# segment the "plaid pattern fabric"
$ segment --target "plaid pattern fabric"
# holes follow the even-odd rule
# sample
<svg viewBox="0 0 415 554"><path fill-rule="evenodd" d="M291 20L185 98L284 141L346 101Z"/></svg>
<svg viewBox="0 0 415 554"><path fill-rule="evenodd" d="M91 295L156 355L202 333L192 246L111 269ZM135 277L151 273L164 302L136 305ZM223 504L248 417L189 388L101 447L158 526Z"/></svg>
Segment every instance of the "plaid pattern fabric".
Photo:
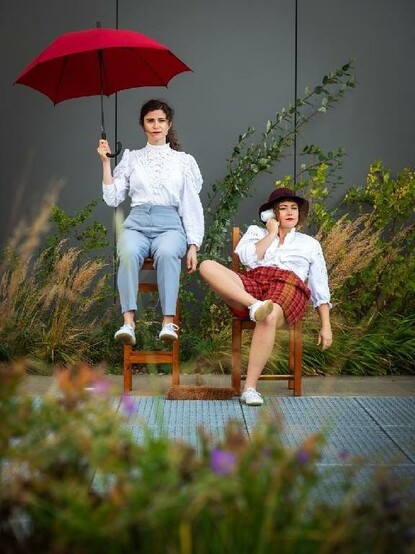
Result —
<svg viewBox="0 0 415 554"><path fill-rule="evenodd" d="M300 320L303 316L308 301L311 295L310 291L306 285L294 272L273 267L258 267L246 273L238 273L244 285L245 290L250 294L259 300L271 299L275 303L282 307L286 320L290 324ZM242 311L230 308L235 316L244 319L249 318L249 314L248 309Z"/></svg>

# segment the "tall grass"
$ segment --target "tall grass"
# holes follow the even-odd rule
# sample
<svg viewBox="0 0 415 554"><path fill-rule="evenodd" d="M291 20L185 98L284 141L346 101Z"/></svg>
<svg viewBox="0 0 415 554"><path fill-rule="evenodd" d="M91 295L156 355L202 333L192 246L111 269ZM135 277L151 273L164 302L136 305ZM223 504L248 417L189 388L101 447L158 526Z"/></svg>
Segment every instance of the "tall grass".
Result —
<svg viewBox="0 0 415 554"><path fill-rule="evenodd" d="M382 248L380 241L380 230L371 227L371 220L369 216L363 215L351 220L345 215L335 222L327 233L323 226L314 237L321 242L327 267L329 278L330 290L335 301L337 291L342 288L351 277L359 273L368 266L380 255Z"/></svg>
<svg viewBox="0 0 415 554"><path fill-rule="evenodd" d="M101 273L105 265L103 261L93 260L81 261L81 248L69 246L68 241L63 240L55 246L53 254L48 253L48 261L41 247L41 241L47 230L51 207L57 195L51 192L44 200L38 214L29 226L19 225L15 234L5 247L3 259L1 263L0 292L0 359L5 360L27 357L35 362L69 364L82 359L89 360L88 353L93 345L94 328L102 314L102 305L106 295L106 276Z"/></svg>

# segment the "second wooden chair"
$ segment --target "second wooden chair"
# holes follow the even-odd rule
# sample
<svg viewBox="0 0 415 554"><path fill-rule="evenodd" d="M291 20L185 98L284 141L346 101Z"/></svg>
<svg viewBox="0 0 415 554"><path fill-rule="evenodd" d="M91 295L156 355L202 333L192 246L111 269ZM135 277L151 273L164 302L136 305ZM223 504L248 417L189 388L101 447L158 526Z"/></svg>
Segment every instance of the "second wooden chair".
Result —
<svg viewBox="0 0 415 554"><path fill-rule="evenodd" d="M302 322L300 321L288 326L289 339L288 374L262 374L259 380L288 380L288 386L292 391L294 396L301 396L302 370ZM241 395L241 380L244 379L241 366L242 334L243 330L248 329L254 329L255 325L249 318L243 319L233 316L232 321L232 385L235 395ZM234 252L237 245L240 239L240 231L239 227L234 227L232 231L232 271L241 271L239 256Z"/></svg>

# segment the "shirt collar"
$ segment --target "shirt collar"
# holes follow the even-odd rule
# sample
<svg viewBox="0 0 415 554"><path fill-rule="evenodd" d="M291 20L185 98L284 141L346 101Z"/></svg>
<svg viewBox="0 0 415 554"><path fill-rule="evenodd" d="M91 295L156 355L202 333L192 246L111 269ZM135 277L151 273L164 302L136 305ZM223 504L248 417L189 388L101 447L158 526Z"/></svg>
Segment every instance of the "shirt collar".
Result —
<svg viewBox="0 0 415 554"><path fill-rule="evenodd" d="M283 246L290 245L294 240L295 239L296 231L295 227L293 228L292 228L286 236L284 240Z"/></svg>
<svg viewBox="0 0 415 554"><path fill-rule="evenodd" d="M159 150L166 151L170 150L170 143L166 143L161 145L153 145L147 142L146 146L144 147L148 150Z"/></svg>

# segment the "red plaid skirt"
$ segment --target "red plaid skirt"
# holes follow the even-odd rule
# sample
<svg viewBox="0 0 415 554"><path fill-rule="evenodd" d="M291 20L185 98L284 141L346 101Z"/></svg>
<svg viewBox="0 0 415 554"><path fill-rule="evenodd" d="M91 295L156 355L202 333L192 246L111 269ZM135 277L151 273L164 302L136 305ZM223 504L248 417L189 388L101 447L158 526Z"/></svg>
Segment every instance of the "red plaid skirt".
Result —
<svg viewBox="0 0 415 554"><path fill-rule="evenodd" d="M245 290L250 294L259 300L271 299L275 303L282 307L286 320L290 324L300 320L302 318L311 294L310 290L306 285L294 272L273 267L266 267L262 266L249 271L245 273L238 273L244 285ZM235 316L244 319L249 318L249 309L239 310L229 307Z"/></svg>

